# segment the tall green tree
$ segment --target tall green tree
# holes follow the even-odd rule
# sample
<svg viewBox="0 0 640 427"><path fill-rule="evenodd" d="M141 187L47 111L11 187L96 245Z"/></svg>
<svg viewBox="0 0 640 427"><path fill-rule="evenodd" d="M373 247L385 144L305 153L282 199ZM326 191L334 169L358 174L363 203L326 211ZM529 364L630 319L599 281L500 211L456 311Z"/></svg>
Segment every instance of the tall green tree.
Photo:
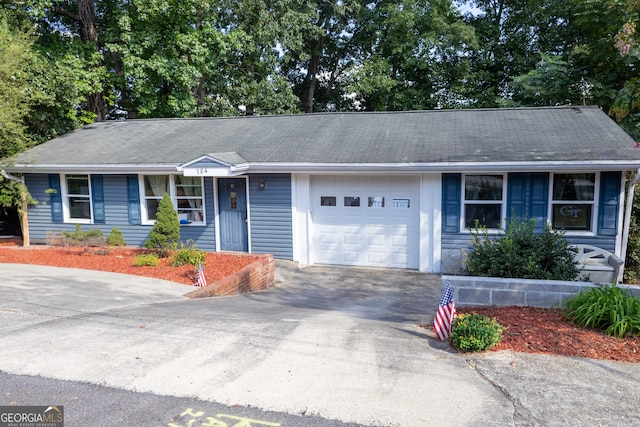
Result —
<svg viewBox="0 0 640 427"><path fill-rule="evenodd" d="M472 29L462 21L461 17L449 0L418 1L414 0L391 1L387 0L366 1L352 0L339 2L317 2L315 15L311 15L310 27L303 36L304 44L302 50L285 53L283 68L294 87L305 112L359 109L372 110L430 108L441 106L455 87L462 85L467 65L465 50L475 42Z"/></svg>
<svg viewBox="0 0 640 427"><path fill-rule="evenodd" d="M615 42L614 46L618 50L619 54L629 62L631 67L638 68L640 60L640 46L638 34L638 30L640 25L640 7L636 1L632 0L627 0L624 2L614 2L622 12L624 21L616 34L614 38ZM636 140L640 140L640 78L637 74L630 77L618 92L611 109L611 113L626 131L632 135Z"/></svg>
<svg viewBox="0 0 640 427"><path fill-rule="evenodd" d="M574 0L474 0L465 4L473 11L466 13L466 19L474 28L479 41L479 47L475 49L471 57L472 68L466 83L466 97L477 107L497 107L509 102L510 94L509 82L514 78L535 69L542 59L540 52L553 56L559 56L560 60L567 60L563 56L569 51L575 42L573 22L574 18Z"/></svg>
<svg viewBox="0 0 640 427"><path fill-rule="evenodd" d="M469 50L478 46L473 28L462 21L462 17L449 0L434 0L427 2L412 0L397 1L380 1L372 12L364 39L369 41L362 50L368 54L352 74L351 86L362 108L369 110L405 110L461 107L464 103L462 93L469 70Z"/></svg>
<svg viewBox="0 0 640 427"><path fill-rule="evenodd" d="M0 9L0 169L6 158L27 148L33 144L33 140L27 132L25 121L34 96L30 86L30 66L36 59L36 55L33 51L31 35L16 25L15 17L4 9ZM0 177L0 209L6 212L7 208L16 210L19 216L25 244L29 244L26 212L28 203L34 203L23 183Z"/></svg>
<svg viewBox="0 0 640 427"><path fill-rule="evenodd" d="M21 7L30 14L40 34L40 40L39 44L53 56L63 55L72 52L82 62L84 74L91 76L90 83L84 86L84 103L75 107L91 112L96 120L104 120L108 118L113 102L109 99L111 94L106 77L107 70L110 64L104 60L102 53L105 32L111 25L108 9L108 4L98 0L37 0L29 4L18 3L16 8Z"/></svg>
<svg viewBox="0 0 640 427"><path fill-rule="evenodd" d="M322 0L304 5L300 9L299 38L300 42L288 45L281 62L283 72L294 87L295 94L299 97L299 105L304 112L325 111L346 108L343 97L344 91L344 78L352 65L356 63L362 58L363 41L367 15L378 1L369 2L362 0L333 1Z"/></svg>
<svg viewBox="0 0 640 427"><path fill-rule="evenodd" d="M29 88L29 66L34 60L35 56L32 50L32 42L29 34L16 28L9 27L7 14L0 9L0 159L13 155L29 147L31 141L26 131L26 126L24 120L28 113L33 98Z"/></svg>

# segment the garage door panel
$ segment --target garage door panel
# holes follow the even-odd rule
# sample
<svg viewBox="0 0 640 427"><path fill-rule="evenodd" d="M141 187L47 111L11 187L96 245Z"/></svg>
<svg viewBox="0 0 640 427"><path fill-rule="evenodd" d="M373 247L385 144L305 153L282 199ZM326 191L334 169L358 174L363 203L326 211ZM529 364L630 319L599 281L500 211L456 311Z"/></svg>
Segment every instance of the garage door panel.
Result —
<svg viewBox="0 0 640 427"><path fill-rule="evenodd" d="M341 264L337 261L339 261L337 249L333 250L316 250L316 251L318 258L323 260L322 263L333 264Z"/></svg>
<svg viewBox="0 0 640 427"><path fill-rule="evenodd" d="M392 266L399 266L406 265L408 262L408 257L406 253L392 253Z"/></svg>
<svg viewBox="0 0 640 427"><path fill-rule="evenodd" d="M311 177L312 219L312 262L354 265L386 266L408 268L418 268L419 232L419 178L411 176L315 176ZM329 241L336 252L330 254L327 245ZM326 205L328 199L332 204L335 199L335 206Z"/></svg>
<svg viewBox="0 0 640 427"><path fill-rule="evenodd" d="M387 260L387 256L386 252L369 252L365 255L367 255L367 264L372 265L380 265L385 264L386 266ZM390 266L392 265L387 265Z"/></svg>
<svg viewBox="0 0 640 427"><path fill-rule="evenodd" d="M360 265L362 262L362 255L358 247L358 250L344 250L342 253L342 260L344 264L353 265Z"/></svg>
<svg viewBox="0 0 640 427"><path fill-rule="evenodd" d="M407 248L409 244L409 237L405 235L392 235L391 237L392 243L390 244L394 247Z"/></svg>
<svg viewBox="0 0 640 427"><path fill-rule="evenodd" d="M367 235L367 243L369 247L386 247L386 236L382 235Z"/></svg>
<svg viewBox="0 0 640 427"><path fill-rule="evenodd" d="M360 233L348 232L344 232L343 234L342 232L344 246L345 245L354 245L360 247L360 246L362 242L362 237Z"/></svg>

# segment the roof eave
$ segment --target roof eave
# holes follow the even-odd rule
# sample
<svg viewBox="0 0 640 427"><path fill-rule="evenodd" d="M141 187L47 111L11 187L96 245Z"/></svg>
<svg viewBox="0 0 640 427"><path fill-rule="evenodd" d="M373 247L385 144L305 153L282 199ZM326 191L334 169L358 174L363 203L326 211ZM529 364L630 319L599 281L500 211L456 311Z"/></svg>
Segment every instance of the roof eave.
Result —
<svg viewBox="0 0 640 427"><path fill-rule="evenodd" d="M36 164L16 164L10 165L5 168L7 171L25 173L77 173L81 172L88 173L117 174L137 174L142 172L149 173L175 173L180 165L178 162L174 164L116 164L96 165L74 164Z"/></svg>
<svg viewBox="0 0 640 427"><path fill-rule="evenodd" d="M560 170L565 171L614 171L637 170L640 166L640 159L634 160L569 161L505 162L457 162L405 163L309 163L287 162L276 163L259 162L236 165L230 168L234 175L245 173L355 173L369 172L418 173L438 172L453 173L476 172L527 172ZM92 165L70 164L53 165L49 164L15 164L5 167L7 171L16 173L81 173L124 174L155 173L175 173L180 171L181 163L170 164L124 164Z"/></svg>
<svg viewBox="0 0 640 427"><path fill-rule="evenodd" d="M636 160L594 161L557 161L535 162L482 162L408 163L377 163L373 164L361 163L250 163L249 172L260 173L280 173L284 172L313 173L325 172L330 173L390 172L401 173L415 173L440 172L453 173L476 172L527 172L560 170L565 171L581 171L585 170L600 171L616 171L637 170L640 166L640 159Z"/></svg>

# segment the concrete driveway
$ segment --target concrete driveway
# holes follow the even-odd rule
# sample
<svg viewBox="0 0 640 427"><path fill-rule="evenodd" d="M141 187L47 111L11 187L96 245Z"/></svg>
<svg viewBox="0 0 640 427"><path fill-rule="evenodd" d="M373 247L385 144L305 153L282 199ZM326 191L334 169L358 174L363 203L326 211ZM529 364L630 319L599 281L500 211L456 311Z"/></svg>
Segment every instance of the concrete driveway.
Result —
<svg viewBox="0 0 640 427"><path fill-rule="evenodd" d="M186 396L233 405L248 405L272 411L314 415L367 425L399 426L556 425L591 425L588 418L574 413L593 413L599 421L634 421L634 399L620 407L620 396L603 412L601 403L591 402L579 387L598 387L598 381L583 375L591 372L602 376L602 387L633 391L640 379L635 365L577 361L566 358L529 358L507 352L469 358L451 352L418 323L431 321L439 298L439 277L401 270L315 266L297 270L277 288L248 295L190 300L181 297L190 287L156 280L113 274L43 267L0 264L0 371L86 382L165 395ZM564 374L576 375L585 383L577 385L572 377L572 397L577 391L583 401L567 414L561 392L568 382ZM550 379L539 373L551 369ZM545 402L550 390L555 400ZM560 411L548 409L560 404ZM601 391L599 401L606 402Z"/></svg>

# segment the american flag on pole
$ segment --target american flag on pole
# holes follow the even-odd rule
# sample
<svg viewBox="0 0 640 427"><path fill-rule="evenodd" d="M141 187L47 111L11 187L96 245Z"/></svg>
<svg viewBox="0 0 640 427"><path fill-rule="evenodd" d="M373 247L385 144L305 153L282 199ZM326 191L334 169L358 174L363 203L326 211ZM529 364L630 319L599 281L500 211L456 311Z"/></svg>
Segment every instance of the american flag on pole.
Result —
<svg viewBox="0 0 640 427"><path fill-rule="evenodd" d="M208 285L207 284L204 272L202 265L200 262L199 267L197 273L195 277L195 281L193 285L196 286L201 287L205 287Z"/></svg>
<svg viewBox="0 0 640 427"><path fill-rule="evenodd" d="M447 282L446 286L441 299L434 321L434 330L439 340L443 341L451 334L453 321L456 316L455 304L453 300L453 292L449 282Z"/></svg>

